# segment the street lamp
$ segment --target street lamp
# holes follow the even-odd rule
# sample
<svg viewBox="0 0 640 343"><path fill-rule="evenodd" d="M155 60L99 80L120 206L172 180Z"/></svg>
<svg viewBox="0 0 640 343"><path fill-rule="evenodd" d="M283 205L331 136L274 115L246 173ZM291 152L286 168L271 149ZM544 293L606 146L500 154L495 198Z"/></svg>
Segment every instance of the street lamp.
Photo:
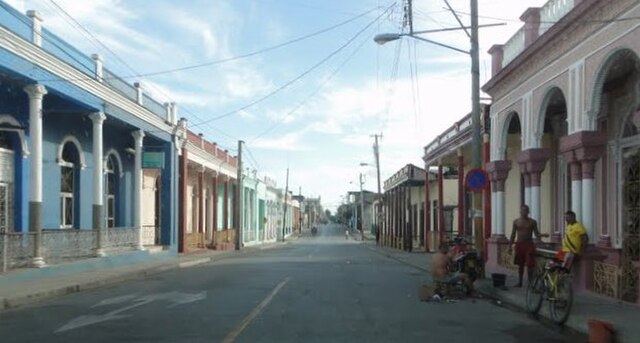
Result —
<svg viewBox="0 0 640 343"><path fill-rule="evenodd" d="M481 138L480 115L480 96L479 73L479 57L478 34L478 0L470 0L470 13L471 19L470 34L461 23L456 14L452 11L460 24L459 28L446 29L426 31L413 31L411 28L410 33L386 33L375 35L374 40L376 43L381 45L391 41L397 40L404 36L407 36L418 40L433 44L466 54L471 57L471 80L472 124L472 168L476 169L481 167L481 148L482 142ZM468 51L437 42L414 35L417 34L453 30L462 28L470 39L470 50ZM475 217L480 201L478 193L474 193L474 227L481 228L482 222L475 222ZM490 24L482 26L494 26L502 24Z"/></svg>
<svg viewBox="0 0 640 343"><path fill-rule="evenodd" d="M380 45L397 40L405 36L453 50L465 54L470 55L471 59L472 95L472 168L481 168L481 146L480 109L479 67L478 28L478 7L477 0L470 0L471 14L471 27L464 26L432 30L417 31L413 31L409 33L385 33L379 34L374 37L374 41ZM415 35L419 34L458 30L466 30L470 28L470 34L467 33L470 39L471 46L469 51L464 50ZM504 23L480 25L484 27L504 25Z"/></svg>

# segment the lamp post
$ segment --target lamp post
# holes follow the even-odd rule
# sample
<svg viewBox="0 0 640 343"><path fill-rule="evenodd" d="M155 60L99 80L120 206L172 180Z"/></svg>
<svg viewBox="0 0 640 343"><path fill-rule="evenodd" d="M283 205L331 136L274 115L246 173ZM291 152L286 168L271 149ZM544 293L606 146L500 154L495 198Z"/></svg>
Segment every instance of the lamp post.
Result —
<svg viewBox="0 0 640 343"><path fill-rule="evenodd" d="M472 168L481 168L481 145L482 147L480 120L480 98L479 75L478 18L478 0L470 0L470 6L471 26L467 27L461 25L460 27L421 31L412 31L409 33L385 33L379 34L374 37L374 41L378 44L382 45L388 42L397 40L405 36L436 45L469 55L471 58L471 71L472 133ZM453 30L464 30L470 38L470 50L468 51L417 36L415 34L420 34L447 31ZM481 221L476 222L475 214L479 207L481 199L478 193L474 193L474 226L479 229L482 224ZM505 24L488 24L481 27L504 25ZM470 34L466 29L470 27Z"/></svg>
<svg viewBox="0 0 640 343"><path fill-rule="evenodd" d="M377 44L382 45L388 42L397 40L403 37L408 37L453 50L465 54L470 55L471 59L472 99L472 164L473 168L479 168L481 159L481 148L480 122L479 69L478 36L478 13L477 0L470 0L471 4L471 33L470 35L471 47L469 51L461 49L445 44L415 35L420 34L438 32L467 29L468 27L463 26L454 28L448 28L433 30L415 31L411 33L383 33L375 36L374 40ZM482 26L495 26L504 24L489 24Z"/></svg>

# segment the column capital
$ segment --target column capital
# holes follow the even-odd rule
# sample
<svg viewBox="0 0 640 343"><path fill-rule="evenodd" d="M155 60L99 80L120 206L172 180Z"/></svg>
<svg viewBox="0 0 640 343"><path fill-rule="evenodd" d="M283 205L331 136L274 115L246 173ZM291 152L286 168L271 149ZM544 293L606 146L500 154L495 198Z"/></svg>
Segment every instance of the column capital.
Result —
<svg viewBox="0 0 640 343"><path fill-rule="evenodd" d="M571 156L578 161L587 160L597 160L603 152L607 139L603 133L596 131L580 131L567 136L560 137L560 152L566 156Z"/></svg>
<svg viewBox="0 0 640 343"><path fill-rule="evenodd" d="M94 125L102 125L105 119L106 119L106 115L101 111L97 111L99 112L94 112L89 115L90 119L92 120Z"/></svg>
<svg viewBox="0 0 640 343"><path fill-rule="evenodd" d="M22 89L29 95L30 99L42 99L45 94L46 96L47 92L47 91L46 87L40 84L29 84Z"/></svg>
<svg viewBox="0 0 640 343"><path fill-rule="evenodd" d="M143 138L145 137L145 134L143 130L137 130L132 132L131 133L131 134L136 141L137 143L138 141L141 143Z"/></svg>
<svg viewBox="0 0 640 343"><path fill-rule="evenodd" d="M486 169L490 176L491 180L493 184L493 192L499 192L504 191L504 187L505 181L511 168L511 160L497 160L496 161L492 161L486 164Z"/></svg>
<svg viewBox="0 0 640 343"><path fill-rule="evenodd" d="M39 11L33 10L28 10L26 13L27 16L31 18L39 21L43 21L44 20L42 16Z"/></svg>
<svg viewBox="0 0 640 343"><path fill-rule="evenodd" d="M486 169L490 176L492 181L505 181L511 168L511 160L495 160L497 161L492 161L486 164Z"/></svg>
<svg viewBox="0 0 640 343"><path fill-rule="evenodd" d="M520 152L517 157L517 162L521 165L521 169L524 166L526 173L542 173L545 168L547 160L551 157L551 150L544 148L532 148Z"/></svg>

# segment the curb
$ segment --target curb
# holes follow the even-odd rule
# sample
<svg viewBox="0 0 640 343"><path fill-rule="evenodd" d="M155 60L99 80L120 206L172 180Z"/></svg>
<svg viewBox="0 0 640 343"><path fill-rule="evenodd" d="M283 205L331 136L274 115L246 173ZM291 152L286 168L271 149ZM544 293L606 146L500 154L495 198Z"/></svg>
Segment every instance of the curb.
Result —
<svg viewBox="0 0 640 343"><path fill-rule="evenodd" d="M490 285L484 285L486 286L476 288L477 292L487 299L490 299L495 306L503 307L510 310L524 314L533 319L539 322L547 328L559 331L566 331L582 335L588 335L588 331L586 331L581 327L570 322L572 316L569 316L569 321L563 325L559 325L555 323L547 316L541 313L533 314L527 311L526 307L507 297L501 297L496 291L492 289Z"/></svg>
<svg viewBox="0 0 640 343"><path fill-rule="evenodd" d="M123 282L142 278L162 273L176 269L181 269L193 267L207 263L226 259L238 255L235 250L227 253L218 253L217 256L212 256L195 258L192 256L183 256L184 262L179 256L174 259L164 261L148 267L144 269L140 269L132 271L125 271L107 278L83 282L79 282L44 290L38 290L26 295L20 295L12 298L0 297L0 312L36 303L52 298L104 287L115 285ZM258 247L248 247L240 250L240 253L248 253L274 249L284 247L286 244L273 244L273 246L265 247L262 249Z"/></svg>
<svg viewBox="0 0 640 343"><path fill-rule="evenodd" d="M385 257L412 267L426 272L431 272L430 270L426 268L407 261L392 255L392 254L381 249L377 248L368 247L366 248L377 253Z"/></svg>

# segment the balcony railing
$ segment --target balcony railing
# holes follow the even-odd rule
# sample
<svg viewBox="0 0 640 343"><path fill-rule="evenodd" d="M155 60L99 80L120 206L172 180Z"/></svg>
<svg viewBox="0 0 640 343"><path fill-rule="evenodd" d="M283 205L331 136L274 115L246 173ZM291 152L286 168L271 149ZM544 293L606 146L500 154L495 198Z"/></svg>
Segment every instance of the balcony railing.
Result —
<svg viewBox="0 0 640 343"><path fill-rule="evenodd" d="M70 44L47 29L41 28L41 34L42 38L41 49L50 54L79 71L87 75L87 78L95 79L96 67L96 63L92 58ZM29 42L33 42L32 19L28 17L4 3L0 3L0 26L4 27L25 40ZM108 85L118 93L132 101L137 102L137 91L134 86L115 74L103 67L103 78L106 84ZM143 107L162 118L167 120L167 110L162 104L144 93Z"/></svg>
<svg viewBox="0 0 640 343"><path fill-rule="evenodd" d="M551 0L542 7L540 11L540 19L541 21L539 29L539 36L546 32L553 24L559 20L567 14L575 5L575 0Z"/></svg>
<svg viewBox="0 0 640 343"><path fill-rule="evenodd" d="M47 264L57 264L77 260L95 257L97 245L97 231L93 230L61 229L45 229L42 233L42 257ZM0 273L13 269L30 267L34 256L35 232L5 232L0 234ZM139 237L139 230L135 228L121 227L123 228L111 228L102 230L102 248L108 255L125 251L132 251L136 249ZM152 245L158 242L157 237L159 233L155 227L145 228L145 235L143 244Z"/></svg>
<svg viewBox="0 0 640 343"><path fill-rule="evenodd" d="M551 27L575 7L575 0L549 0L544 6L540 8L540 22L538 34L538 37L543 34ZM503 49L503 56L502 69L506 66L518 56L526 48L525 43L525 28L523 27L508 40Z"/></svg>

